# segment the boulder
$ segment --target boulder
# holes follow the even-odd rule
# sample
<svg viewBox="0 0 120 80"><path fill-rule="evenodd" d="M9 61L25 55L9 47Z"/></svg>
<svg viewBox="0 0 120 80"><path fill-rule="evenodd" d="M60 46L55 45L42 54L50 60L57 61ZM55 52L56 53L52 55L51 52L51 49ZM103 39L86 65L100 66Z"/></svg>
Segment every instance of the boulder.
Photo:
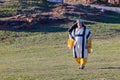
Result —
<svg viewBox="0 0 120 80"><path fill-rule="evenodd" d="M120 5L120 0L108 0L108 4L109 3L116 5Z"/></svg>

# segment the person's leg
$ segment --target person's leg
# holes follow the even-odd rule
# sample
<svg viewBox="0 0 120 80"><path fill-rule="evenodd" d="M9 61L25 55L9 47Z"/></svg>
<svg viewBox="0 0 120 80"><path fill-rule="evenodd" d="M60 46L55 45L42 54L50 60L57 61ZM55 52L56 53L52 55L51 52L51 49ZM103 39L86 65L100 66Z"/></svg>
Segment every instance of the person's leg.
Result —
<svg viewBox="0 0 120 80"><path fill-rule="evenodd" d="M80 65L80 58L75 58L77 63Z"/></svg>
<svg viewBox="0 0 120 80"><path fill-rule="evenodd" d="M79 68L84 69L85 66L87 62L87 58L81 58L80 61L80 65L81 67Z"/></svg>
<svg viewBox="0 0 120 80"><path fill-rule="evenodd" d="M87 58L81 58L80 62L81 60L80 64L81 66L85 66L85 65L87 62Z"/></svg>

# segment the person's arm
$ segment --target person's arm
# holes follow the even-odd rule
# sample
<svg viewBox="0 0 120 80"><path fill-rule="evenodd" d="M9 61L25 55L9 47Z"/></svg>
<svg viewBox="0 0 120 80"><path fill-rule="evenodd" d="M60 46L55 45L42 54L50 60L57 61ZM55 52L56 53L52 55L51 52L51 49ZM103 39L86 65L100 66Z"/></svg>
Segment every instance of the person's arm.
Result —
<svg viewBox="0 0 120 80"><path fill-rule="evenodd" d="M73 26L68 30L69 34L69 38L74 39L72 40L76 40L74 38L74 31L77 26L77 23L73 24Z"/></svg>
<svg viewBox="0 0 120 80"><path fill-rule="evenodd" d="M68 46L71 50L74 46L75 39L74 36L75 29L77 25L78 24L74 24L68 31L69 37L68 42Z"/></svg>
<svg viewBox="0 0 120 80"><path fill-rule="evenodd" d="M74 23L70 29L68 29L69 34L70 33L76 28L77 28L77 23L75 23L75 25Z"/></svg>
<svg viewBox="0 0 120 80"><path fill-rule="evenodd" d="M75 40L73 33L72 31L70 34L69 32L69 38L73 40Z"/></svg>

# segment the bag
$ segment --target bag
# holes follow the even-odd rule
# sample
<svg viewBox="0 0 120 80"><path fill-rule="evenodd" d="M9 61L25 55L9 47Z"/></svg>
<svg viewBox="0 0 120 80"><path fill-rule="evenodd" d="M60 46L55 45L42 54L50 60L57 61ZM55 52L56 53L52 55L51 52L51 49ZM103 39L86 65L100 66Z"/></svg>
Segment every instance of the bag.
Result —
<svg viewBox="0 0 120 80"><path fill-rule="evenodd" d="M69 38L68 41L68 46L70 49L74 47L74 40Z"/></svg>
<svg viewBox="0 0 120 80"><path fill-rule="evenodd" d="M88 53L92 53L92 48L91 50L92 46L92 40L90 38L87 42L87 51Z"/></svg>

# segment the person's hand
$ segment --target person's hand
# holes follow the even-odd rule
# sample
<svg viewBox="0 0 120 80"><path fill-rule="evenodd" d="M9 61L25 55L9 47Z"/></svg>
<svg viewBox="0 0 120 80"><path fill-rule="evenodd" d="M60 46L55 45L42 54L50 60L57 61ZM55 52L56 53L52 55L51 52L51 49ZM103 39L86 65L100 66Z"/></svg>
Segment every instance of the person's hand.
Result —
<svg viewBox="0 0 120 80"><path fill-rule="evenodd" d="M74 49L71 47L69 47L69 49Z"/></svg>
<svg viewBox="0 0 120 80"><path fill-rule="evenodd" d="M74 39L74 45L77 43Z"/></svg>
<svg viewBox="0 0 120 80"><path fill-rule="evenodd" d="M93 53L93 49L88 49L88 53L91 54L89 53Z"/></svg>

